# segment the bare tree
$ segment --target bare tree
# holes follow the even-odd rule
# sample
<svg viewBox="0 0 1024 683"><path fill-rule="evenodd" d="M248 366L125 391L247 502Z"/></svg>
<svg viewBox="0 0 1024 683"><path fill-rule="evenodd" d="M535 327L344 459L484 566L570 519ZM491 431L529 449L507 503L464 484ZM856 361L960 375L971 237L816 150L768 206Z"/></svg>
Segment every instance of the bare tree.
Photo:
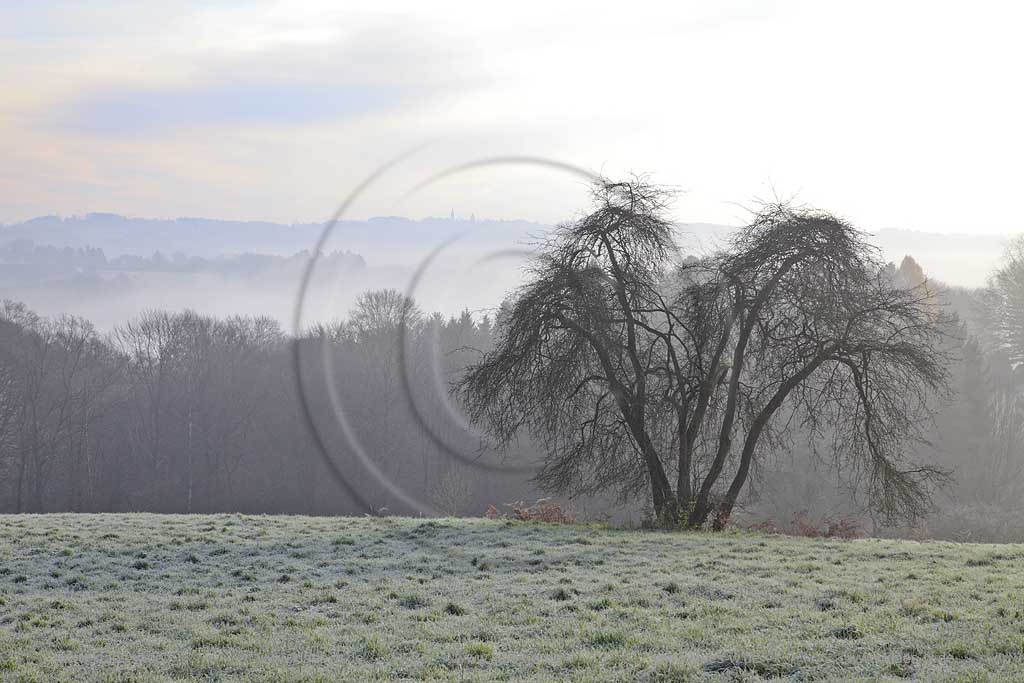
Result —
<svg viewBox="0 0 1024 683"><path fill-rule="evenodd" d="M946 393L948 379L942 342L946 321L925 287L898 288L886 274L876 252L853 226L828 214L781 205L766 205L723 251L703 258L676 259L672 226L664 216L669 194L636 178L622 183L602 182L595 186L595 211L558 228L535 257L527 281L498 320L496 347L468 370L458 385L471 418L484 426L500 446L507 446L524 429L544 443L548 456L536 479L548 489L585 494L614 487L626 498L646 490L656 516L666 523L721 527L729 517L759 456L792 440L796 424L864 485L874 508L888 519L920 517L929 506L929 485L944 474L932 467L906 463L907 447L923 439L933 400Z"/></svg>
<svg viewBox="0 0 1024 683"><path fill-rule="evenodd" d="M52 321L38 318L21 306L6 301L0 310L5 349L0 365L0 453L8 463L12 463L14 472L10 479L13 485L16 510L43 511L46 492L53 485L56 472L67 472L70 507L76 510L82 498L82 467L88 467L94 444L90 431L106 407L109 392L117 373L116 364L109 363L108 349L90 324L83 319L67 316Z"/></svg>
<svg viewBox="0 0 1024 683"><path fill-rule="evenodd" d="M144 498L154 502L160 498L161 489L166 488L166 473L173 449L172 442L178 436L170 423L171 409L181 391L177 376L177 363L181 356L180 328L173 315L163 312L149 311L115 330L114 338L118 351L125 357L129 391L128 402L133 411L129 429L133 458L145 464L142 484L148 489Z"/></svg>
<svg viewBox="0 0 1024 683"><path fill-rule="evenodd" d="M350 315L350 323L359 338L372 338L379 339L389 337L396 337L400 326L404 325L408 327L416 325L422 317L422 312L413 300L394 288L367 291L359 297L353 310Z"/></svg>
<svg viewBox="0 0 1024 683"><path fill-rule="evenodd" d="M1013 367L1019 366L1024 360L1024 236L1018 236L1010 241L1005 250L1003 262L990 277L986 287L980 293L981 312L979 330L986 348L1006 353Z"/></svg>

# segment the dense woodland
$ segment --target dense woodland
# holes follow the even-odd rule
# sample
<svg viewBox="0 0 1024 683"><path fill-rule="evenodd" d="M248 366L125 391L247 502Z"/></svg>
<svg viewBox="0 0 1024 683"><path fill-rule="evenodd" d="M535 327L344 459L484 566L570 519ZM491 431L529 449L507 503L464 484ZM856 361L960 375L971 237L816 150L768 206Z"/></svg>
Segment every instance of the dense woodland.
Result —
<svg viewBox="0 0 1024 683"><path fill-rule="evenodd" d="M293 338L270 318L213 319L188 312L151 312L124 323L109 334L100 334L85 320L70 316L46 320L17 302L5 301L0 310L0 512L106 511L315 513L325 514L373 512L478 515L487 507L545 495L531 480L530 465L535 455L527 439L502 457L484 450L480 437L466 428L448 392L461 370L491 346L496 323L490 317L428 315L395 291L368 292L345 319ZM1019 320L1024 300L1024 259L1013 250L986 290L964 290L928 284L960 320L951 344L955 398L941 409L925 458L951 472L953 481L935 495L936 508L920 529L884 529L865 513L860 494L842 474L798 448L778 453L754 473L751 493L740 502L742 523L770 519L784 527L797 515L823 520L841 517L856 518L869 532L919 534L966 540L1021 540L1024 535L1024 408L1016 366L1024 350ZM909 287L926 280L921 267L908 256L890 275ZM609 510L615 501L569 501L578 511ZM617 514L637 520L643 510L625 507Z"/></svg>
<svg viewBox="0 0 1024 683"><path fill-rule="evenodd" d="M4 302L0 324L0 510L21 512L148 510L166 512L247 511L251 512L362 513L386 507L395 512L476 513L492 501L512 500L524 494L523 478L456 465L421 435L398 377L397 328L403 297L392 291L367 294L348 320L320 327L299 339L289 338L275 321L265 318L214 319L190 313L149 312L102 336L87 321L69 316L54 320L40 318L19 304ZM405 357L414 394L425 395L433 390L435 370L425 362L436 357L449 374L472 348L488 344L491 323L486 319L425 317L414 310L410 312ZM417 496L417 506L389 493L351 451L325 392L323 376L331 371L347 417L365 452L373 454L383 479L398 482ZM313 424L358 500L330 476L302 409L309 405ZM434 395L421 400L424 419L443 425L444 404ZM306 379L306 403L300 401L295 375L296 344ZM346 387L359 387L359 401L348 401ZM476 440L459 444L473 453ZM323 352L332 356L325 369Z"/></svg>

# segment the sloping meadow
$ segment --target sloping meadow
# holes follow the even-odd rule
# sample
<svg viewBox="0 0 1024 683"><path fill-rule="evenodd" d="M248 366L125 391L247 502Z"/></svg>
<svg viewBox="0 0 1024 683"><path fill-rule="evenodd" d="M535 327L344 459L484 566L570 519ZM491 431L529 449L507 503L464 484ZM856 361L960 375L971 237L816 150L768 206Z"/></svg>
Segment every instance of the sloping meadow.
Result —
<svg viewBox="0 0 1024 683"><path fill-rule="evenodd" d="M664 533L488 520L250 516L124 515L0 516L0 680L117 682L232 681L283 683L342 681L627 681L902 680L957 681L1024 680L1024 547L872 540L842 541L747 534Z"/></svg>

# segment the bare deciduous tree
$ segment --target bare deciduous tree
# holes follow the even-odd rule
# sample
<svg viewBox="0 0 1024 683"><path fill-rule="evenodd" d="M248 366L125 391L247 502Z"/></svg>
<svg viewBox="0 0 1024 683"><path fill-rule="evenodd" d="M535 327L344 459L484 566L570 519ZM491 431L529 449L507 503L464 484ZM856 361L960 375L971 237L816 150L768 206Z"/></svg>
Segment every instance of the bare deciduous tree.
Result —
<svg viewBox="0 0 1024 683"><path fill-rule="evenodd" d="M525 430L543 442L549 455L536 478L549 489L582 494L615 487L625 498L646 490L657 518L674 524L723 526L735 506L756 459L770 448L783 448L798 425L864 485L875 509L888 519L919 517L929 507L929 484L944 475L936 467L909 465L905 456L912 442L922 440L933 402L947 391L946 360L941 346L946 322L926 287L896 287L862 233L844 221L824 213L780 205L766 205L722 252L700 258L676 259L673 227L664 216L669 194L640 180L595 185L595 211L559 227L534 258L528 280L499 318L497 346L468 370L457 386L472 417L504 447Z"/></svg>

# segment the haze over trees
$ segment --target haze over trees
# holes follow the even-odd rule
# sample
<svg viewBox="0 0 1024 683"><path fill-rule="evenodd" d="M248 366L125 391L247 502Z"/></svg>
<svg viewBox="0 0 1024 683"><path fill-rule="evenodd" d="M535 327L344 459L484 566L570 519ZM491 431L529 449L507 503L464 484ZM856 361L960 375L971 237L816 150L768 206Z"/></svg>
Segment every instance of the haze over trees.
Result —
<svg viewBox="0 0 1024 683"><path fill-rule="evenodd" d="M931 280L913 258L885 265L860 231L829 215L785 206L768 207L714 252L679 252L661 212L669 198L656 188L633 182L600 187L596 212L562 227L543 243L525 286L503 303L496 316L431 314L397 291L369 290L343 320L317 325L295 339L267 317L152 311L122 321L107 335L76 316L44 318L15 302L5 301L0 319L0 509L7 511L112 510L364 513L480 514L487 507L559 492L565 504L594 513L711 527L771 520L784 527L799 513L816 520L851 518L875 533L922 533L960 540L1020 540L1024 526L1024 404L1020 403L1024 280L1018 244L984 290L953 288ZM503 464L459 418L460 408L516 453ZM324 463L311 421L350 488L340 487ZM450 405L446 386L458 379L464 404ZM304 405L296 388L296 356L308 396ZM75 252L77 258L99 258L96 250ZM892 525L911 520L923 531Z"/></svg>
<svg viewBox="0 0 1024 683"><path fill-rule="evenodd" d="M152 308L186 309L221 318L237 315L266 316L290 325L299 284L310 259L310 250L325 229L323 224L286 225L270 223L184 219L159 221L103 214L71 218L46 217L0 228L0 291L3 297L22 301L41 314L54 317L66 314L85 316L104 332ZM422 257L443 241L459 237L437 261L418 289L419 298L447 316L459 314L464 307L491 307L517 279L515 263L491 263L487 282L477 282L453 301L448 283L470 269L460 255L515 243L542 226L529 222L455 218L412 220L399 217L383 217L360 221L343 221L334 226L322 248L308 289L309 299L324 303L316 320L325 322L354 305L359 293L370 290L406 287Z"/></svg>

